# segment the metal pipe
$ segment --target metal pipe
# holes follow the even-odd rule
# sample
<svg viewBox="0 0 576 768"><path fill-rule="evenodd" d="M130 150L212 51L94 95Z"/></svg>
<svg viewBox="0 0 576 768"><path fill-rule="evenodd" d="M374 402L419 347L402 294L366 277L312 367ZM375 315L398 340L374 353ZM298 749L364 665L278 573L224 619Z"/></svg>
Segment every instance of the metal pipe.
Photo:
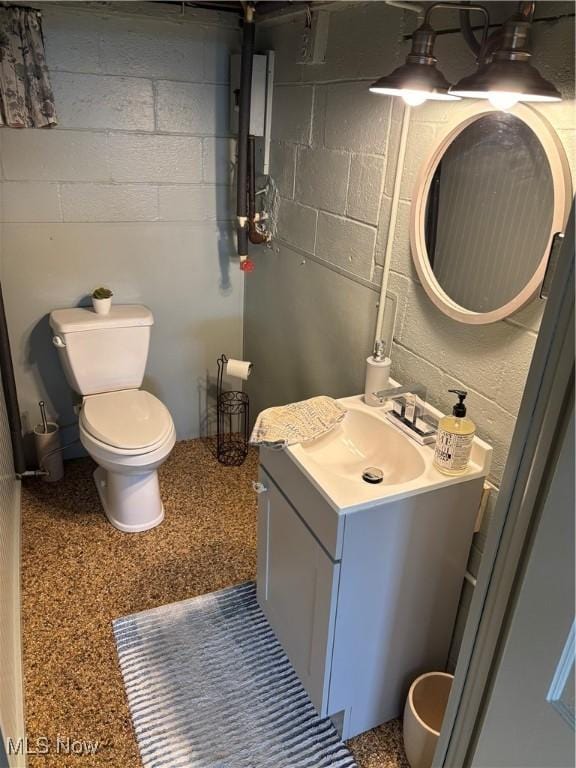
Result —
<svg viewBox="0 0 576 768"><path fill-rule="evenodd" d="M489 35L490 24L488 24L488 28L484 27L484 32L481 43L475 36L470 18L470 13L473 8L461 9L459 13L460 23L460 31L465 41L480 65L483 64L502 36L502 26L498 24L493 32Z"/></svg>
<svg viewBox="0 0 576 768"><path fill-rule="evenodd" d="M327 0L323 2L316 0L311 4L307 2L285 4L280 2L274 2L266 3L266 7L271 6L271 11L261 7L262 3L260 0L257 5L257 22L259 26L265 25L268 26L281 23L295 18L301 15L322 10L335 10L342 5L342 0Z"/></svg>
<svg viewBox="0 0 576 768"><path fill-rule="evenodd" d="M14 374L8 330L1 284L0 285L0 371L12 447L14 469L17 476L23 476L26 471L26 463L23 445L21 420Z"/></svg>
<svg viewBox="0 0 576 768"><path fill-rule="evenodd" d="M207 2L193 1L186 2L182 4L186 7L202 9L225 13L232 13L241 16L242 12L241 8L228 2L211 2L208 0ZM169 4L181 5L179 1L171 2ZM164 5L167 0L158 0Z"/></svg>
<svg viewBox="0 0 576 768"><path fill-rule="evenodd" d="M463 3L455 3L437 2L431 4L426 10L424 18L424 25L429 25L431 16L434 11L438 9L443 9L464 11L468 13L472 11L476 11L482 14L484 18L484 24L483 28L482 39L479 45L481 50L485 47L488 34L490 19L488 11L483 5L475 4L467 2Z"/></svg>
<svg viewBox="0 0 576 768"><path fill-rule="evenodd" d="M239 106L239 117L237 167L237 234L238 240L237 249L241 261L245 261L248 255L248 221L247 196L248 144L250 121L251 93L253 63L254 39L254 5L247 3L244 8L244 19L241 62Z"/></svg>

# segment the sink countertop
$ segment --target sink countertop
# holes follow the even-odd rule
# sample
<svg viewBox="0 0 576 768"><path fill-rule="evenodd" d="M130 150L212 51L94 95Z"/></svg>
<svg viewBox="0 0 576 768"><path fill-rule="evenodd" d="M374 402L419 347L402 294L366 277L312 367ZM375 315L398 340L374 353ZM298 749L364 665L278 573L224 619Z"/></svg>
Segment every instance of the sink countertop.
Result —
<svg viewBox="0 0 576 768"><path fill-rule="evenodd" d="M295 445L286 449L287 454L339 514L346 514L390 501L394 501L439 488L487 476L491 464L492 446L474 436L470 462L465 473L455 476L444 475L433 466L434 445L421 446L392 423L385 413L391 409L391 403L379 408L365 405L362 394L337 400L351 413L356 414L353 421L347 417L329 433L309 443ZM362 479L362 469L380 466L384 468L385 482L371 485ZM426 410L440 419L443 414L426 403Z"/></svg>

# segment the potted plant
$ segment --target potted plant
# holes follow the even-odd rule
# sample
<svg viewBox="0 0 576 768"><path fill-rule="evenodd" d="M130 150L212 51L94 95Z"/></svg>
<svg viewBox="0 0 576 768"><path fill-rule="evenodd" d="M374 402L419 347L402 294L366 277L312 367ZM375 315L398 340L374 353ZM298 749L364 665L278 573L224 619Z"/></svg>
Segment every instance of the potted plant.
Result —
<svg viewBox="0 0 576 768"><path fill-rule="evenodd" d="M111 306L113 294L111 290L105 287L97 287L92 294L92 302L95 312L102 315L105 315L109 313Z"/></svg>

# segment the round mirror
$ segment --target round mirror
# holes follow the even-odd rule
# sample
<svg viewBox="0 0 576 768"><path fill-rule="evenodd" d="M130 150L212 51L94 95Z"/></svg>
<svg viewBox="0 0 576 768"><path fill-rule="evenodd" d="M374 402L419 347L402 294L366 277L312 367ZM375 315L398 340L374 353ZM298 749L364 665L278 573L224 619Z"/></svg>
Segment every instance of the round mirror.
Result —
<svg viewBox="0 0 576 768"><path fill-rule="evenodd" d="M470 115L444 137L423 169L413 201L411 235L413 257L425 290L437 306L453 318L470 323L490 323L511 314L536 295L542 281L554 235L562 231L567 217L571 193L570 177L564 152L552 128L539 114L527 107L518 107L511 113L484 108Z"/></svg>

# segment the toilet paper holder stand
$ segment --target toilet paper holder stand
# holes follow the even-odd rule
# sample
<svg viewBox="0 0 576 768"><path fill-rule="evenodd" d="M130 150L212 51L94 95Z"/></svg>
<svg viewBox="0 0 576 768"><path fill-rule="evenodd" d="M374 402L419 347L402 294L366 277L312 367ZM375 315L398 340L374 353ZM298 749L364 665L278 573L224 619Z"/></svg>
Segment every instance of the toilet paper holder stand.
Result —
<svg viewBox="0 0 576 768"><path fill-rule="evenodd" d="M228 361L227 355L223 354L217 360L218 371L217 384L217 447L216 454L219 462L228 466L238 466L243 463L248 453L249 425L249 397L244 391L223 390L223 379Z"/></svg>

